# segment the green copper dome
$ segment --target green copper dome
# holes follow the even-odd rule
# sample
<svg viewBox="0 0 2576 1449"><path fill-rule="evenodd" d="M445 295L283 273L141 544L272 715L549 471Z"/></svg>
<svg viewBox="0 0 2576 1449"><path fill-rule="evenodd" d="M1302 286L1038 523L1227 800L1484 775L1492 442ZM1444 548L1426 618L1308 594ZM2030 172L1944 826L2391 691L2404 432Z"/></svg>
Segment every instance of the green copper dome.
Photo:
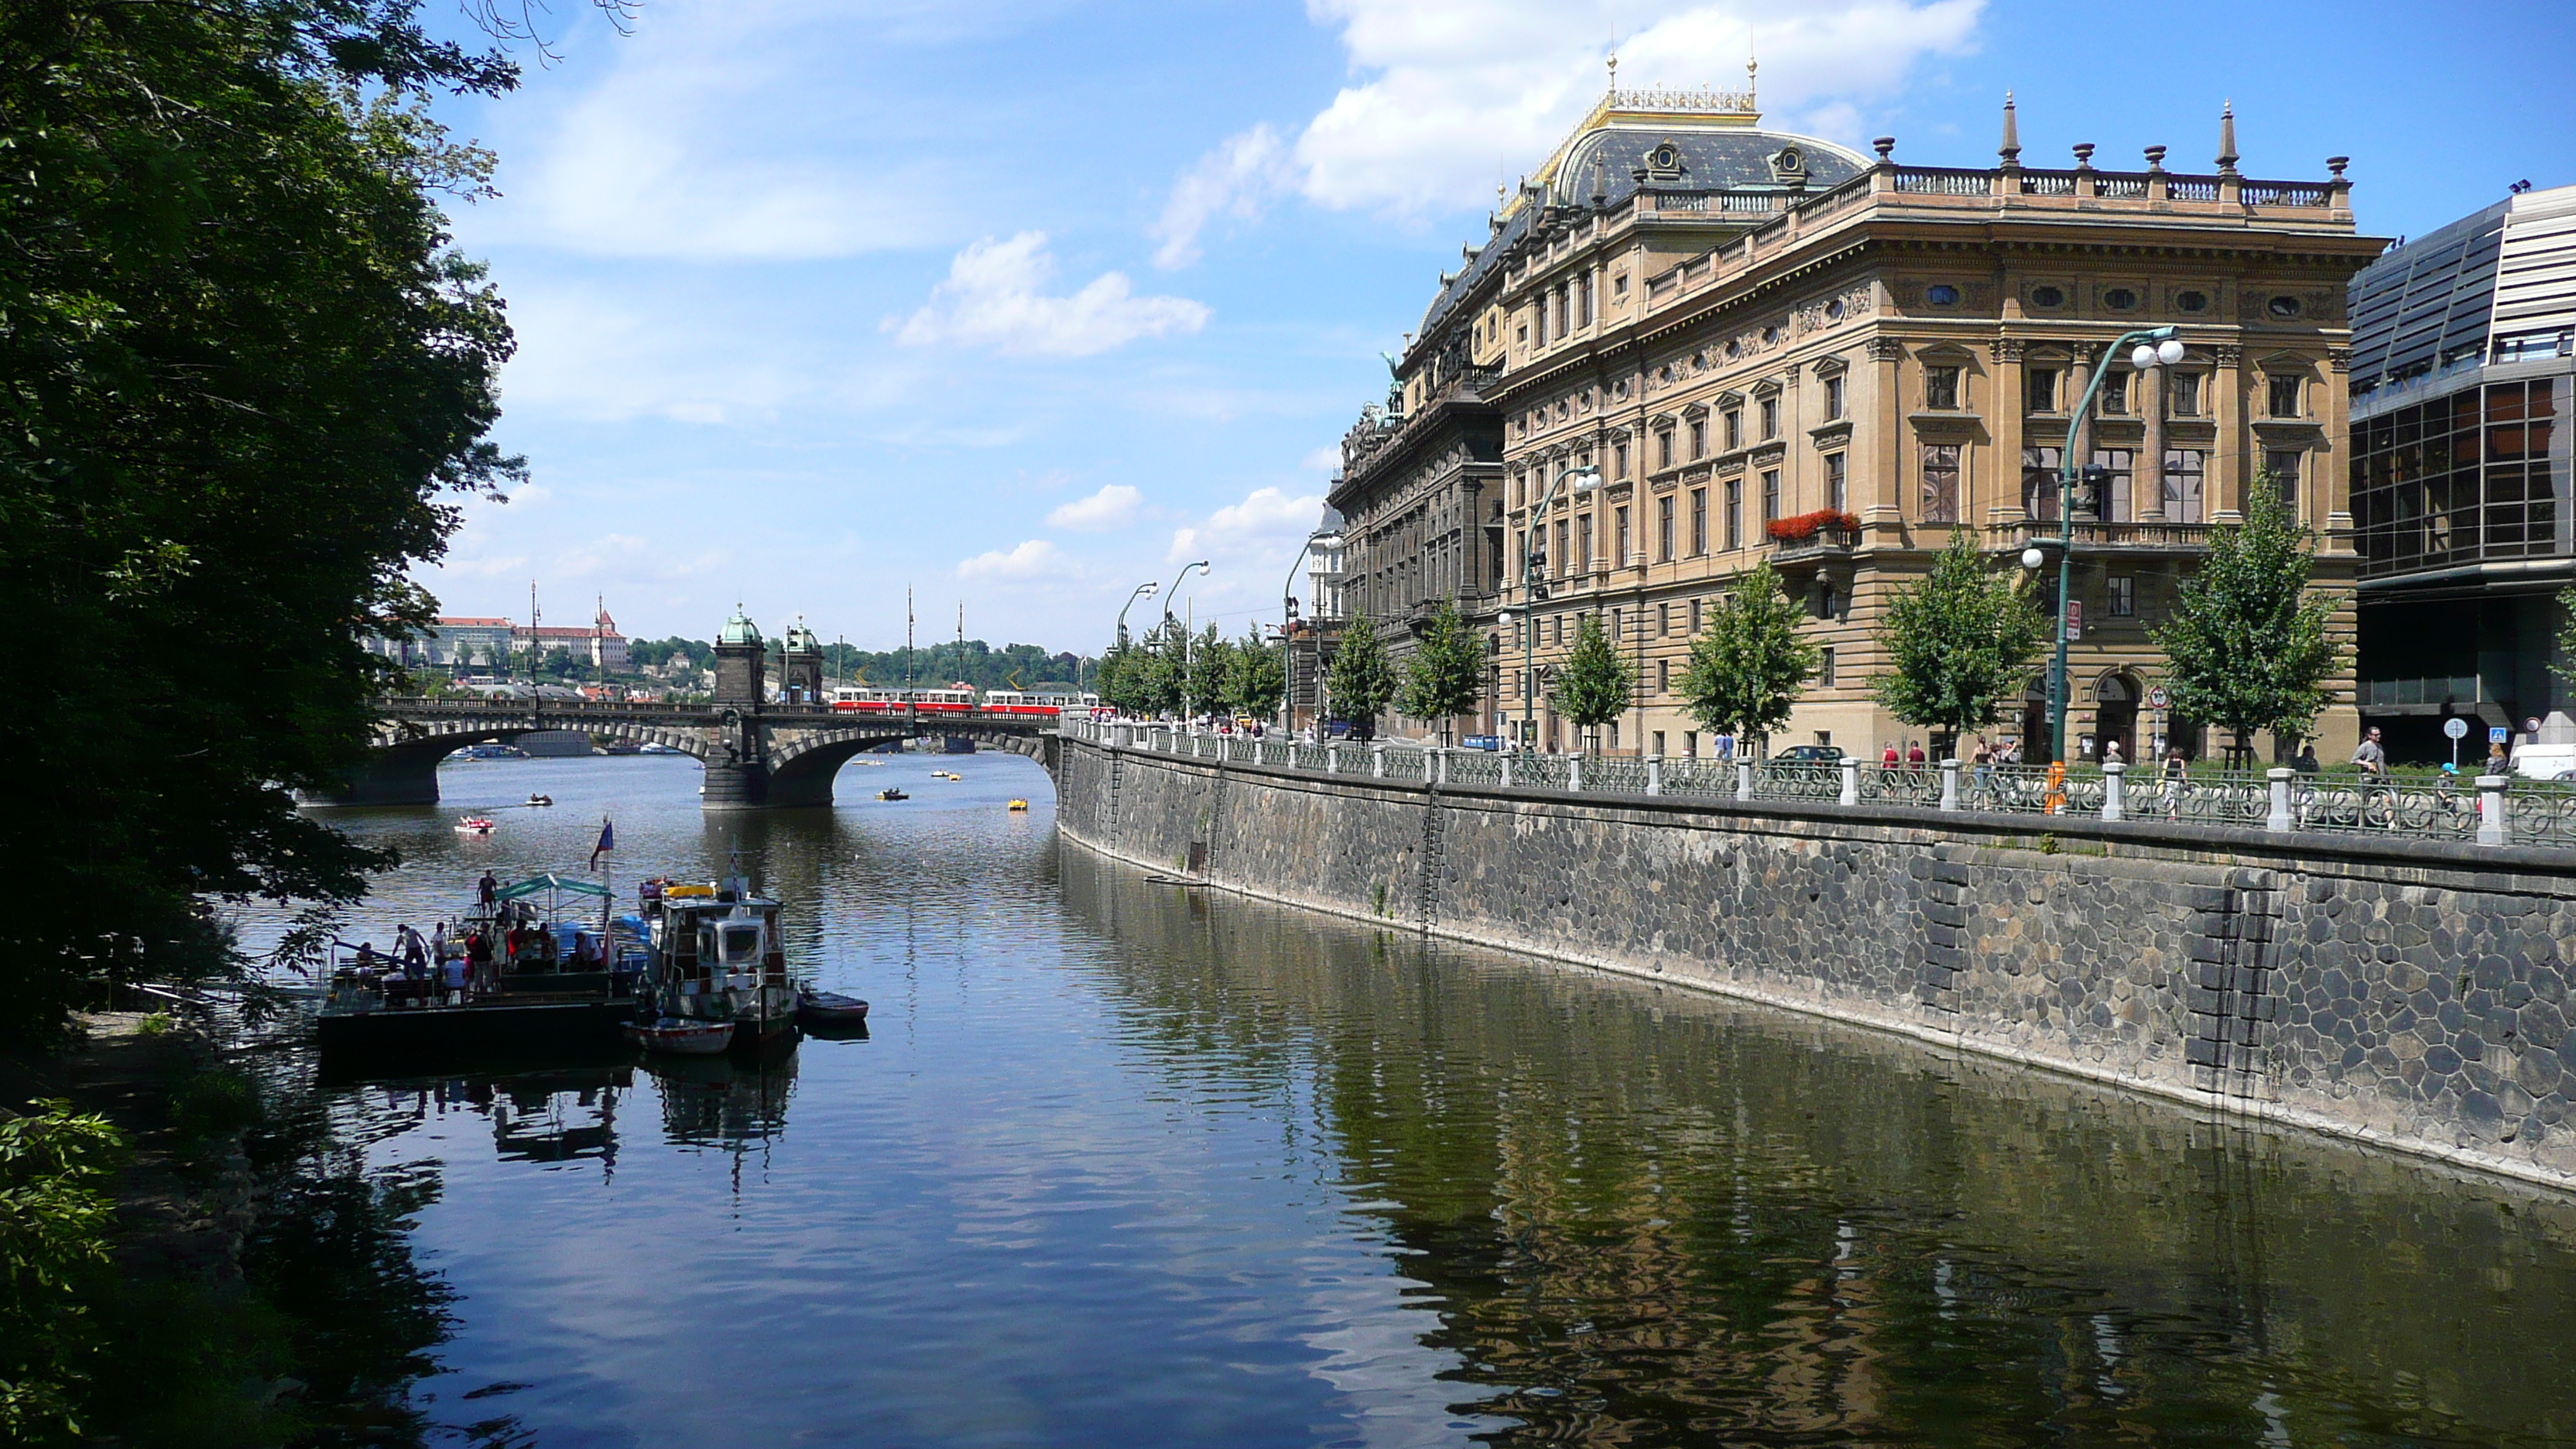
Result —
<svg viewBox="0 0 2576 1449"><path fill-rule="evenodd" d="M763 641L760 631L738 604L736 613L724 625L717 642L721 644L738 645L760 645Z"/></svg>

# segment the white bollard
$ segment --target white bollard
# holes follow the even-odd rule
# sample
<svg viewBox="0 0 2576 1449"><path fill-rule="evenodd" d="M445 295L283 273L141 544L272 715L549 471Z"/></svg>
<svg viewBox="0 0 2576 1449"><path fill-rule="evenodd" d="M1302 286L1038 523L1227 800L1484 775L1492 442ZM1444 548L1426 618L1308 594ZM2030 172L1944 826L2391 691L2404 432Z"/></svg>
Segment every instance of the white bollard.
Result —
<svg viewBox="0 0 2576 1449"><path fill-rule="evenodd" d="M2269 783L2269 811L2265 829L2269 831L2284 832L2294 829L2290 803L2290 792L2294 771L2285 767L2275 767L2266 772Z"/></svg>
<svg viewBox="0 0 2576 1449"><path fill-rule="evenodd" d="M2479 796L2479 823L2476 839L2480 846L2501 846L2508 843L2508 825L2506 792L2508 777L2496 775L2481 775L2476 780Z"/></svg>
<svg viewBox="0 0 2576 1449"><path fill-rule="evenodd" d="M1846 756L1839 761L1841 777L1839 804L1846 806L1856 806L1859 802L1859 761L1856 757Z"/></svg>
<svg viewBox="0 0 2576 1449"><path fill-rule="evenodd" d="M1568 757L1568 782L1567 787L1569 791L1578 793L1583 790L1583 754L1577 753Z"/></svg>
<svg viewBox="0 0 2576 1449"><path fill-rule="evenodd" d="M1444 787L1448 782L1448 760L1449 750L1445 747L1432 747L1430 751L1431 757L1430 777L1433 784Z"/></svg>
<svg viewBox="0 0 2576 1449"><path fill-rule="evenodd" d="M1942 786L1938 809L1945 811L1955 811L1959 808L1959 781L1961 762L1955 758L1941 760Z"/></svg>
<svg viewBox="0 0 2576 1449"><path fill-rule="evenodd" d="M1749 801L1753 798L1754 782L1754 766L1750 760L1737 760L1736 765L1736 785L1735 798L1739 801Z"/></svg>
<svg viewBox="0 0 2576 1449"><path fill-rule="evenodd" d="M1649 755L1646 760L1645 766L1646 780L1646 794L1650 796L1660 796L1663 792L1663 758L1659 755Z"/></svg>
<svg viewBox="0 0 2576 1449"><path fill-rule="evenodd" d="M1377 778L1383 778L1385 774L1385 746L1383 742L1372 742L1370 747L1371 753L1371 776Z"/></svg>
<svg viewBox="0 0 2576 1449"><path fill-rule="evenodd" d="M1507 751L1501 754L1499 782L1501 788L1508 790L1514 787L1514 752Z"/></svg>
<svg viewBox="0 0 2576 1449"><path fill-rule="evenodd" d="M2106 762L2102 767L2105 779L2105 791L2100 817L2106 821L2118 821L2124 818L2124 777L2126 765L2120 762Z"/></svg>

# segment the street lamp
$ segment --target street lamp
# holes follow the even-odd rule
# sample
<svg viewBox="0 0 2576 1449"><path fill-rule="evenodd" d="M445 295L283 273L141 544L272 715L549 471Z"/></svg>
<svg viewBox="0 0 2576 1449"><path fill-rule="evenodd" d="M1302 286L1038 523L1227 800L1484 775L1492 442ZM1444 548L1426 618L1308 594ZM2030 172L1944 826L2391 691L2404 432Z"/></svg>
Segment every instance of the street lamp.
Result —
<svg viewBox="0 0 2576 1449"><path fill-rule="evenodd" d="M1167 623L1175 617L1169 605L1182 581L1195 571L1204 577L1211 571L1208 559L1187 564L1164 591L1165 605L1164 618ZM1190 620L1184 622L1182 672L1182 716L1185 722L1190 716L1190 698L1188 692L1188 675L1191 647L1189 633Z"/></svg>
<svg viewBox="0 0 2576 1449"><path fill-rule="evenodd" d="M1319 541L1330 545L1338 540L1338 531L1328 527L1320 527L1310 533L1283 583L1282 665L1283 669L1283 686L1280 725L1283 737L1291 731L1293 724L1293 660L1291 639L1294 611L1293 586L1299 569L1311 560Z"/></svg>
<svg viewBox="0 0 2576 1449"><path fill-rule="evenodd" d="M1535 603L1544 598L1545 544L1546 515L1561 488L1571 479L1576 496L1599 490L1603 481L1598 467L1588 465L1559 472L1530 516L1530 526L1525 536L1523 576L1525 605L1522 733L1526 736L1524 747L1536 745L1534 702L1535 686L1534 653L1536 626Z"/></svg>
<svg viewBox="0 0 2576 1449"><path fill-rule="evenodd" d="M1150 580L1138 585L1118 614L1115 635L1115 644L1122 649L1127 644L1127 630L1124 619L1137 598L1156 593L1160 586Z"/></svg>
<svg viewBox="0 0 2576 1449"><path fill-rule="evenodd" d="M2094 367L2080 403L2071 411L2061 466L2059 581L2056 600L2056 645L2049 684L2050 761L2065 762L2066 720L2068 710L2069 614L2072 586L2073 519L2072 500L2082 470L2077 463L2079 433L2106 378L2110 358L2123 347L2134 344L2129 361L2141 375L2159 364L2179 363L2186 354L2174 325L2127 331L2106 346ZM2020 559L2024 568L2035 572L2045 563L2045 553L2035 544L2025 549Z"/></svg>

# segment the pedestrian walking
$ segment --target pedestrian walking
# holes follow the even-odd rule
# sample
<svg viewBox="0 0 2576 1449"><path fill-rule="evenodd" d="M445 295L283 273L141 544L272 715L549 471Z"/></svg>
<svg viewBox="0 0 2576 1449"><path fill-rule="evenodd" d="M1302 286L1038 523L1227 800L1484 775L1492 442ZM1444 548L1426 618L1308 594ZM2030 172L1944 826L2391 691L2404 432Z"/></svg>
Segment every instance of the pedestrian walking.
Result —
<svg viewBox="0 0 2576 1449"><path fill-rule="evenodd" d="M2351 763L2360 768L2366 777L2383 775L2386 767L2386 757L2380 728L2374 727L2368 730L2352 755Z"/></svg>

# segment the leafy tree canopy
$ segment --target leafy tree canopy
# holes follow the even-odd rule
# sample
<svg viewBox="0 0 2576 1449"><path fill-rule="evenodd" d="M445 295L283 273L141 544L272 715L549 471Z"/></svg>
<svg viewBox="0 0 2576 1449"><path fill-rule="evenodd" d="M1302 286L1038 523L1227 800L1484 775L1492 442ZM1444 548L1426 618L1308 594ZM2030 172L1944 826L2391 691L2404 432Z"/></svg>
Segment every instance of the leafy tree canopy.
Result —
<svg viewBox="0 0 2576 1449"><path fill-rule="evenodd" d="M1959 528L1924 578L1893 592L1880 632L1891 666L1871 681L1877 699L1903 722L1946 732L1954 742L1965 730L1997 720L2003 700L2018 698L2045 641L2046 625L2040 612L2005 573L1978 555L1970 529Z"/></svg>
<svg viewBox="0 0 2576 1449"><path fill-rule="evenodd" d="M1258 720L1275 717L1285 693L1285 663L1281 647L1263 639L1256 625L1232 647L1232 670L1226 695L1235 712Z"/></svg>
<svg viewBox="0 0 2576 1449"><path fill-rule="evenodd" d="M1354 616L1344 629L1327 674L1328 707L1332 717L1350 722L1372 733L1376 716L1386 708L1394 693L1396 682L1375 628L1365 614Z"/></svg>
<svg viewBox="0 0 2576 1449"><path fill-rule="evenodd" d="M2306 734L2331 696L2325 687L2343 652L2328 630L2336 605L2332 596L2308 590L2315 544L2268 471L2248 488L2244 522L2215 529L2206 555L2182 586L2174 609L2154 635L2166 656L2173 711L2177 714L2234 730L2238 752L2248 748L2252 731L2269 730L2282 742Z"/></svg>
<svg viewBox="0 0 2576 1449"><path fill-rule="evenodd" d="M1579 616L1576 637L1552 684L1550 698L1557 711L1588 732L1626 712L1633 698L1633 671L1612 644L1597 615L1588 612Z"/></svg>
<svg viewBox="0 0 2576 1449"><path fill-rule="evenodd" d="M1480 701L1486 656L1481 639L1470 629L1452 601L1443 600L1409 662L1398 706L1403 714L1416 719L1439 722L1445 740L1456 716L1472 711Z"/></svg>
<svg viewBox="0 0 2576 1449"><path fill-rule="evenodd" d="M1821 666L1821 651L1799 634L1801 616L1766 557L1711 609L1701 634L1693 640L1679 686L1685 706L1705 729L1763 741L1787 723L1800 692Z"/></svg>

